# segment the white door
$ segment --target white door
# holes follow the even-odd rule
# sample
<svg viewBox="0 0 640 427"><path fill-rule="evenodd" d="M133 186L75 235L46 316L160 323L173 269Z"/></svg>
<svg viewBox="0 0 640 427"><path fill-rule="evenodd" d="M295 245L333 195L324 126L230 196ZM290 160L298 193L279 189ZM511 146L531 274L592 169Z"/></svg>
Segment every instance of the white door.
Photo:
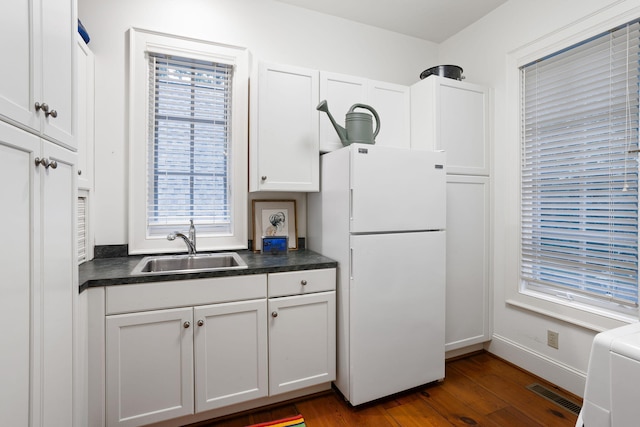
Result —
<svg viewBox="0 0 640 427"><path fill-rule="evenodd" d="M410 149L410 89L406 86L383 82L375 81L370 81L368 91L368 99L367 103L374 108L380 117L381 121L379 134L376 138L376 145Z"/></svg>
<svg viewBox="0 0 640 427"><path fill-rule="evenodd" d="M322 71L320 73L320 100L327 100L330 112L336 121L340 126L345 127L345 120L346 114L353 104L367 102L367 80L363 78ZM325 113L320 113L320 149L323 153L344 147L334 127Z"/></svg>
<svg viewBox="0 0 640 427"><path fill-rule="evenodd" d="M106 321L106 410L107 426L138 426L193 413L193 341L192 308L181 308L156 311L107 316Z"/></svg>
<svg viewBox="0 0 640 427"><path fill-rule="evenodd" d="M351 233L426 230L444 229L446 222L446 177L445 154L441 152L415 151L385 147L380 147L363 144L354 144L350 146L351 162Z"/></svg>
<svg viewBox="0 0 640 427"><path fill-rule="evenodd" d="M2 245L0 245L0 264L3 276L0 297L0 324L4 325L2 349L0 353L0 414L1 424L9 426L29 426L29 418L30 362L32 355L30 343L31 339L32 309L38 308L32 304L37 279L33 279L37 272L32 270L32 245L36 254L40 245L36 242L38 230L34 225L39 224L39 214L36 207L40 186L36 177L34 159L39 152L40 138L0 122L0 186L0 199L3 205L0 209L0 222L3 228Z"/></svg>
<svg viewBox="0 0 640 427"><path fill-rule="evenodd" d="M252 108L252 128L250 149L251 163L251 191L319 191L319 136L318 123L319 113L316 109L318 102L318 71L297 67L260 63L257 92L257 108Z"/></svg>
<svg viewBox="0 0 640 427"><path fill-rule="evenodd" d="M487 341L491 336L489 305L489 213L490 209L489 188L489 178L481 176L450 175L447 180L447 228L446 319L446 351L452 350Z"/></svg>
<svg viewBox="0 0 640 427"><path fill-rule="evenodd" d="M443 378L444 374L445 232L434 232L360 235L351 237L350 320L350 402L356 405Z"/></svg>
<svg viewBox="0 0 640 427"><path fill-rule="evenodd" d="M43 134L73 149L77 147L75 139L75 80L76 72L73 59L75 52L75 35L77 31L77 26L74 1L66 0L48 0L41 2L42 8L41 22L42 26L42 69L40 70L42 82L42 94L41 101L48 104L50 113L56 110L56 114L45 115Z"/></svg>
<svg viewBox="0 0 640 427"><path fill-rule="evenodd" d="M31 20L33 0L13 0L4 4L0 16L0 54L3 59L2 79L0 79L0 115L38 131L41 119L33 111L34 93L40 90L40 85L34 86L33 76L37 73L35 61L39 59L34 50L38 48L40 27Z"/></svg>
<svg viewBox="0 0 640 427"><path fill-rule="evenodd" d="M203 306L194 308L195 336L194 346L195 364L195 411L200 412L262 397L268 394L266 304L266 299Z"/></svg>
<svg viewBox="0 0 640 427"><path fill-rule="evenodd" d="M38 166L42 189L42 300L41 337L42 346L42 414L44 426L72 425L73 385L73 337L75 304L77 297L76 230L75 226L76 212L76 183L75 154L56 145L43 140L42 156L50 162L50 167Z"/></svg>
<svg viewBox="0 0 640 427"><path fill-rule="evenodd" d="M335 291L303 295L269 299L269 392L271 396L290 391L335 380L336 374L336 324Z"/></svg>

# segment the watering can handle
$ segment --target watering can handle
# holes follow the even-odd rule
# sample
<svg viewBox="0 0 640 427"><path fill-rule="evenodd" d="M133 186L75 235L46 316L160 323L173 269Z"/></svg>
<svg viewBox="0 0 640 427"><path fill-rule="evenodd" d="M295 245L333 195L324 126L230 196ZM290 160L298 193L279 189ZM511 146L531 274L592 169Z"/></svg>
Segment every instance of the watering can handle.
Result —
<svg viewBox="0 0 640 427"><path fill-rule="evenodd" d="M376 139L374 138L378 135L380 128L380 120L378 115L375 109L372 107L365 104L361 104L357 103L359 104L355 104L350 108L348 112L353 112L355 108L361 108L369 110L373 115L376 121L376 127L374 132L373 135L374 140Z"/></svg>

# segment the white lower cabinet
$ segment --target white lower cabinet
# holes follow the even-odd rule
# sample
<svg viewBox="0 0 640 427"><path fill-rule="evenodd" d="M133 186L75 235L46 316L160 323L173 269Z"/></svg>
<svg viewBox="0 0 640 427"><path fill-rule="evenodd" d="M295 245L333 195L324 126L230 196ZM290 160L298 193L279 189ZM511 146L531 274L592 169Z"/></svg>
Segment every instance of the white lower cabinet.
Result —
<svg viewBox="0 0 640 427"><path fill-rule="evenodd" d="M194 308L195 334L194 344L195 354L195 388L196 392L195 411L199 412L218 408L262 397L268 394L267 361L267 328L265 320L267 304L264 300L234 302Z"/></svg>
<svg viewBox="0 0 640 427"><path fill-rule="evenodd" d="M95 314L104 318L105 342L105 425L110 426L139 426L180 417L182 424L199 421L188 415L210 411L214 417L217 409L239 404L246 410L254 400L257 406L269 404L269 397L328 383L335 379L335 268L280 273L116 286L106 288L102 293L104 312ZM100 424L99 418L92 418L94 424Z"/></svg>
<svg viewBox="0 0 640 427"><path fill-rule="evenodd" d="M305 387L335 380L336 373L335 330L335 291L330 291L298 296L275 298L269 300L270 323L269 328L269 394L274 395Z"/></svg>
<svg viewBox="0 0 640 427"><path fill-rule="evenodd" d="M107 426L136 426L212 409L261 397L267 395L266 317L266 299L202 306L109 316L106 321L107 377Z"/></svg>
<svg viewBox="0 0 640 427"><path fill-rule="evenodd" d="M107 426L137 426L193 413L193 339L192 328L186 328L192 321L192 308L184 308L109 316L106 320Z"/></svg>
<svg viewBox="0 0 640 427"><path fill-rule="evenodd" d="M449 351L488 341L491 337L490 308L489 252L490 220L490 182L488 177L478 176L448 175L447 180L447 221L446 264L446 295L445 350Z"/></svg>

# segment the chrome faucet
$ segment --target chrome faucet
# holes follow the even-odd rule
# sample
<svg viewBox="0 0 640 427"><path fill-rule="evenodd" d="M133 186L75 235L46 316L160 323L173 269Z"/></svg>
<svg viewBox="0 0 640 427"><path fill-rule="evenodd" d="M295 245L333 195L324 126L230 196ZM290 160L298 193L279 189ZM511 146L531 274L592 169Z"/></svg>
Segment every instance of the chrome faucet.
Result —
<svg viewBox="0 0 640 427"><path fill-rule="evenodd" d="M173 241L177 237L182 238L186 245L187 249L189 255L194 255L197 253L196 246L196 230L192 220L190 220L190 225L189 229L188 236L180 232L174 232L168 235L167 238L169 241Z"/></svg>

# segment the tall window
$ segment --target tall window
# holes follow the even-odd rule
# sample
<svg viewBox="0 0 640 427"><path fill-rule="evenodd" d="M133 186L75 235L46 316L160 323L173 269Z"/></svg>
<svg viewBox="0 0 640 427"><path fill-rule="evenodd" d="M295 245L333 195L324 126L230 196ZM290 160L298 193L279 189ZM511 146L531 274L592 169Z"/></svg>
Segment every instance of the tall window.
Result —
<svg viewBox="0 0 640 427"><path fill-rule="evenodd" d="M180 252L187 250L182 241L167 241L167 235L174 231L187 232L191 218L196 226L198 251L243 249L247 247L247 226L249 66L248 51L244 48L132 28L129 32L129 138L129 220L129 254Z"/></svg>
<svg viewBox="0 0 640 427"><path fill-rule="evenodd" d="M640 24L633 22L521 67L522 121L521 210L521 272L522 288L616 311L632 312L638 303L638 148L640 61Z"/></svg>
<svg viewBox="0 0 640 427"><path fill-rule="evenodd" d="M188 225L191 218L200 232L229 233L231 225L230 182L228 178L229 166L229 156L233 154L230 142L231 98L233 69L231 65L180 57L151 53L149 57L149 96L150 106L148 160L147 214L150 233L165 235L178 227Z"/></svg>

